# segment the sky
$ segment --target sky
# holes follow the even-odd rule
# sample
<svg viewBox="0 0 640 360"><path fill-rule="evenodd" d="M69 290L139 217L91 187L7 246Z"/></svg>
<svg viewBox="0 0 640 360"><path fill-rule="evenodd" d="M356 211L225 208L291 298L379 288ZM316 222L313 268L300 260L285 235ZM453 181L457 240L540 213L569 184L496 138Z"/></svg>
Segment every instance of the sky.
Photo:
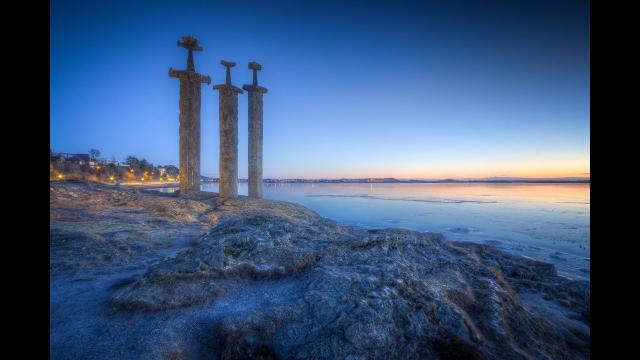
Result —
<svg viewBox="0 0 640 360"><path fill-rule="evenodd" d="M218 94L211 86L224 82L225 71L220 59L237 62L232 71L232 83L238 87L251 82L250 60L262 63L259 84L269 89L264 96L264 178L328 178L385 177L408 178L530 177L590 177L589 42L588 1L386 1L118 1L50 1L50 146L54 152L86 153L92 148L100 149L102 157L124 160L129 154L159 165L178 164L179 80L168 76L168 68L185 69L187 52L175 43L185 34L196 36L205 50L194 54L196 71L212 77L212 84L202 86L201 113L201 174L218 177L219 155ZM239 96L239 177L247 177L247 93Z"/></svg>

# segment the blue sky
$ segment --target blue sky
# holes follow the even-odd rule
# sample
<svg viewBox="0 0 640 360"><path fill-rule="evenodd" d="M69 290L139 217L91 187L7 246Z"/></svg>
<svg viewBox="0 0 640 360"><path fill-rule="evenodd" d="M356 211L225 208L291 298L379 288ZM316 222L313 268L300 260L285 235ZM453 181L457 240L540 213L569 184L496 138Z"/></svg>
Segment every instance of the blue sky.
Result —
<svg viewBox="0 0 640 360"><path fill-rule="evenodd" d="M509 176L543 177L554 176L584 176L589 173L589 18L587 1L450 1L446 2L318 1L266 1L104 2L55 0L51 2L50 107L50 140L53 151L84 152L97 147L103 155L121 160L130 154L157 164L178 164L178 80L167 76L168 68L184 69L187 52L175 44L182 35L191 34L198 38L205 50L195 54L196 70L211 76L213 85L225 81L220 59L238 62L231 75L235 86L251 83L250 60L263 64L259 82L270 90L264 97L264 177L374 177L391 176L407 178ZM202 89L202 174L218 176L218 93L205 84ZM239 177L247 176L247 94L239 97Z"/></svg>

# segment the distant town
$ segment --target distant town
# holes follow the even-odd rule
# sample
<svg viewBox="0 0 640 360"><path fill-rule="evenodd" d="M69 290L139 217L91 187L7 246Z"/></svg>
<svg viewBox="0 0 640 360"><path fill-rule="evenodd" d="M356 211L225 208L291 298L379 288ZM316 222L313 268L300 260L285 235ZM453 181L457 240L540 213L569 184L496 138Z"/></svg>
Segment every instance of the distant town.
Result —
<svg viewBox="0 0 640 360"><path fill-rule="evenodd" d="M118 183L123 182L127 183L142 182L176 182L179 175L179 170L176 166L170 165L156 166L145 159L139 159L133 156L128 156L124 162L119 162L113 158L109 159L100 157L100 151L96 149L92 149L87 153L55 153L50 150L50 180L64 180L68 179L87 180L109 183Z"/></svg>
<svg viewBox="0 0 640 360"><path fill-rule="evenodd" d="M123 163L113 158L109 159L100 157L100 150L92 149L87 153L55 153L50 150L50 180L57 180L74 179L89 180L107 183L150 183L161 182L172 183L178 181L179 169L173 165L161 165L157 166L144 159L140 159L134 156L128 156ZM267 178L262 182L279 184L284 183L590 183L590 178L584 177L558 178L525 178L493 177L491 178L465 179L407 179L385 178L361 178L317 179L291 178L287 179ZM201 182L208 182L217 183L220 179L215 177L201 176ZM247 179L239 179L240 182L247 182Z"/></svg>

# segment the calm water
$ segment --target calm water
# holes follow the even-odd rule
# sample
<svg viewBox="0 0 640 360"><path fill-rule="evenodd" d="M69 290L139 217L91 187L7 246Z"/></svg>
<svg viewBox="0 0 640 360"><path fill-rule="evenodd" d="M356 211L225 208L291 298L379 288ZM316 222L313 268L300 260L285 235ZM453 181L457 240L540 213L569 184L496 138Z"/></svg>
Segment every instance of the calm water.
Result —
<svg viewBox="0 0 640 360"><path fill-rule="evenodd" d="M493 244L507 251L555 264L560 273L572 278L589 279L590 263L590 184L441 184L435 184L264 184L264 197L298 203L308 207L322 215L342 223L374 228L387 227L397 227L423 231L439 232L451 239ZM218 192L218 183L202 184L202 190ZM239 193L247 195L247 183L239 183Z"/></svg>

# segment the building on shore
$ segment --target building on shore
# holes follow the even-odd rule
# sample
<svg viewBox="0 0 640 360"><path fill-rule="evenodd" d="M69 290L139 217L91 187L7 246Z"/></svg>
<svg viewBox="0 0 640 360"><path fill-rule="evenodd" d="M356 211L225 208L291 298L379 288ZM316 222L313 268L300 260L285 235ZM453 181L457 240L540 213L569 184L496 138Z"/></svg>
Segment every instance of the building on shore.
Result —
<svg viewBox="0 0 640 360"><path fill-rule="evenodd" d="M82 154L60 153L51 153L51 163L69 163L81 165L88 165L92 162L89 154Z"/></svg>

